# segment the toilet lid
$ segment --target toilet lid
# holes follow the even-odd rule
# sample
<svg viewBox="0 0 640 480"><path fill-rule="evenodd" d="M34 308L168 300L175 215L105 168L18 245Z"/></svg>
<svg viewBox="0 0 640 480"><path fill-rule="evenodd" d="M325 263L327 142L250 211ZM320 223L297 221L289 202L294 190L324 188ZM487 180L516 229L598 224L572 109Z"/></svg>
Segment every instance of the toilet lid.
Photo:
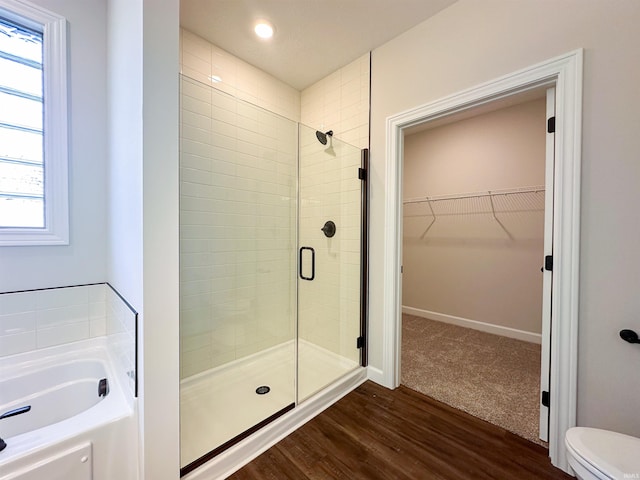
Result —
<svg viewBox="0 0 640 480"><path fill-rule="evenodd" d="M619 433L599 429L583 427L575 427L568 430L566 436L567 444L582 460L611 478L640 478L640 439Z"/></svg>

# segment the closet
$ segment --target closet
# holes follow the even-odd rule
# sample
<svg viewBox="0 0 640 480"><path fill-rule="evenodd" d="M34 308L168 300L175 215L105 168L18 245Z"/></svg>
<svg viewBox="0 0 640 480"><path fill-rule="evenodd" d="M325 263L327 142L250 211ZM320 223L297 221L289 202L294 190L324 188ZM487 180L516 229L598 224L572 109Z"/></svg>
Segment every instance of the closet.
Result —
<svg viewBox="0 0 640 480"><path fill-rule="evenodd" d="M516 99L425 124L409 131L404 137L403 184L403 256L402 295L403 309L402 384L503 427L533 441L538 441L540 358L543 283L541 271L545 222L545 163L546 99L543 90Z"/></svg>

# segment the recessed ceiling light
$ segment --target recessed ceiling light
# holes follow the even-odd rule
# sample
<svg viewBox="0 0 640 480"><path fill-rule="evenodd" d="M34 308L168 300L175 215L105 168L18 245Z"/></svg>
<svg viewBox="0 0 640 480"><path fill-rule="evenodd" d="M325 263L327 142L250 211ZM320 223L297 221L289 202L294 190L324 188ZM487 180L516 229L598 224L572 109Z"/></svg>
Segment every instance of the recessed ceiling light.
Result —
<svg viewBox="0 0 640 480"><path fill-rule="evenodd" d="M261 20L255 25L254 30L257 35L261 38L266 39L273 37L274 30L273 26L269 23Z"/></svg>

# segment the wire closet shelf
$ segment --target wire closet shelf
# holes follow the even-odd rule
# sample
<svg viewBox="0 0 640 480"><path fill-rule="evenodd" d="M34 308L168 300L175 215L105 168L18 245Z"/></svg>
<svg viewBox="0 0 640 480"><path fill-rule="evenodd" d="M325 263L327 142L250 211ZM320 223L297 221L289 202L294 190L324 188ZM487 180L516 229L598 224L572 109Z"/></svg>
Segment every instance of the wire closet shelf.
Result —
<svg viewBox="0 0 640 480"><path fill-rule="evenodd" d="M529 212L543 211L545 202L544 197L545 189L544 185L466 193L410 198L403 200L404 212L404 217L433 217L424 234L425 235L439 216L458 216L482 214L490 215L502 228L511 237L505 226L499 219L497 214L513 214Z"/></svg>

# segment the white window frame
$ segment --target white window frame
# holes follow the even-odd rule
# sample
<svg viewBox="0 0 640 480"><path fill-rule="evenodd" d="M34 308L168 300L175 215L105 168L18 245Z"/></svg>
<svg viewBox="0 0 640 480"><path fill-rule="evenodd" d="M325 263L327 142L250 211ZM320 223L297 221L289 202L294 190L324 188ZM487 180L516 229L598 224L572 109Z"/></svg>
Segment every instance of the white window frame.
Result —
<svg viewBox="0 0 640 480"><path fill-rule="evenodd" d="M43 98L44 116L43 120L44 186L44 206L45 228L24 228L0 227L0 246L51 245L69 245L68 168L67 69L67 23L65 18L28 2L21 0L0 0L0 15L9 20L43 33Z"/></svg>

